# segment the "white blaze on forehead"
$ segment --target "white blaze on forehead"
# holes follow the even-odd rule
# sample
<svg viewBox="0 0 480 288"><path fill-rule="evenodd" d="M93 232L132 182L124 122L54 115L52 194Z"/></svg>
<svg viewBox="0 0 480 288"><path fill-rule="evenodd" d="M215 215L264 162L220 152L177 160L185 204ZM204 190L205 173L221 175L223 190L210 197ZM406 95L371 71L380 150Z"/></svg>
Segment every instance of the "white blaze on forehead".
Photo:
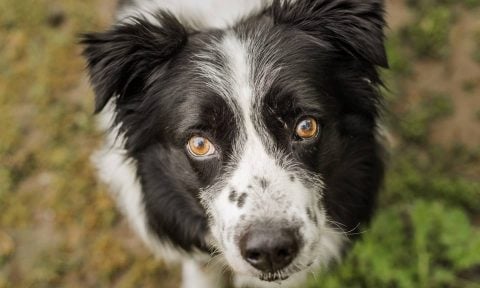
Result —
<svg viewBox="0 0 480 288"><path fill-rule="evenodd" d="M251 71L249 55L247 53L247 43L239 39L232 31L228 31L224 37L220 48L228 62L228 67L230 75L230 84L232 87L231 91L232 95L238 103L242 111L245 121L248 122L252 103L253 93L251 77Z"/></svg>
<svg viewBox="0 0 480 288"><path fill-rule="evenodd" d="M262 165L256 165L254 166L272 167L275 163L274 159L268 155L265 146L260 138L257 125L261 123L254 123L253 116L257 111L253 111L253 105L255 101L261 101L261 95L256 95L252 73L252 59L248 52L248 48L249 43L240 39L230 30L225 36L221 44L221 50L228 62L229 83L231 86L230 95L237 104L243 119L243 127L246 138L246 142L242 144L243 148L240 153L243 155L236 155L241 158L238 170L242 170L242 164L252 164L257 163ZM251 173L260 172L260 175L267 171L250 171ZM242 177L242 180L249 180Z"/></svg>

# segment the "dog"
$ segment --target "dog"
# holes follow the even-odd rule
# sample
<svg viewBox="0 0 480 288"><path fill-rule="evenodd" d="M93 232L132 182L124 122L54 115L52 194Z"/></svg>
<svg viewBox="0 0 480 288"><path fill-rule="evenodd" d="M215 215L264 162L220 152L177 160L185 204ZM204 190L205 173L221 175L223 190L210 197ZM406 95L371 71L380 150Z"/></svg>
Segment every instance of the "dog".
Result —
<svg viewBox="0 0 480 288"><path fill-rule="evenodd" d="M116 22L108 31L83 35L82 41L89 75L95 94L95 109L106 135L105 146L93 156L101 179L106 183L135 230L153 252L165 259L183 262L183 288L217 287L222 280L221 271L228 267L235 286L268 287L290 287L302 284L309 273L325 268L341 259L372 216L385 171L384 146L379 130L382 112L381 82L378 69L388 67L384 43L384 4L382 0L125 0L119 2Z"/></svg>

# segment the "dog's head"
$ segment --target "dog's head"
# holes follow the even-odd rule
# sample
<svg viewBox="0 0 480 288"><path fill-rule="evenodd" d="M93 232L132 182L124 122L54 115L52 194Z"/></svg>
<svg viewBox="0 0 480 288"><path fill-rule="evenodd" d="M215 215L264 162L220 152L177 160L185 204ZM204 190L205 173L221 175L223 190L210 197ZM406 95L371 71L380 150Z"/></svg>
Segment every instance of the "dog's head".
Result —
<svg viewBox="0 0 480 288"><path fill-rule="evenodd" d="M369 220L383 174L381 147L376 136L380 99L377 89L379 82L376 66L387 66L383 42L383 1L377 0L300 0L295 3L277 1L263 13L245 19L229 29L192 32L167 12L158 12L155 21L138 19L114 26L109 32L87 35L83 41L96 97L96 110L100 112L110 100L114 108L114 123L123 137L128 156L135 160L142 191L148 225L160 238L188 251L195 248L223 255L234 273L267 281L281 281L298 272L318 267L341 255L351 234L357 233L361 224Z"/></svg>

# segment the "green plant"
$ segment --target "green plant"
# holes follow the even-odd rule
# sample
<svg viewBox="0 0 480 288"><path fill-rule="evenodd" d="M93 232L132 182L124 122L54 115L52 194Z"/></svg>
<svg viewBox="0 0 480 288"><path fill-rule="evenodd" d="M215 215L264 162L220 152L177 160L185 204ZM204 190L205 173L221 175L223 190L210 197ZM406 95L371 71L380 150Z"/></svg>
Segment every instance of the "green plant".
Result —
<svg viewBox="0 0 480 288"><path fill-rule="evenodd" d="M401 135L405 140L420 143L427 141L429 129L435 120L448 116L454 111L453 102L449 96L441 93L431 93L426 93L425 97L417 104L409 109L408 111L401 115L399 120L396 124Z"/></svg>
<svg viewBox="0 0 480 288"><path fill-rule="evenodd" d="M472 228L467 216L462 210L437 201L429 202L417 200L410 204L397 205L381 212L361 241L355 245L352 252L345 263L331 271L315 276L316 280L311 281L309 287L397 287L401 288L420 287L476 287L474 280L462 277L464 271L480 266L480 231Z"/></svg>
<svg viewBox="0 0 480 288"><path fill-rule="evenodd" d="M386 49L388 57L389 63L389 70L397 76L397 77L402 76L408 76L412 70L411 63L408 58L405 52L400 35L396 34L391 34L388 38L386 42Z"/></svg>
<svg viewBox="0 0 480 288"><path fill-rule="evenodd" d="M413 47L414 52L418 57L437 58L443 58L449 55L449 34L453 20L453 16L449 7L441 5L431 7L428 9L419 9L419 11L414 22L403 30L403 39Z"/></svg>

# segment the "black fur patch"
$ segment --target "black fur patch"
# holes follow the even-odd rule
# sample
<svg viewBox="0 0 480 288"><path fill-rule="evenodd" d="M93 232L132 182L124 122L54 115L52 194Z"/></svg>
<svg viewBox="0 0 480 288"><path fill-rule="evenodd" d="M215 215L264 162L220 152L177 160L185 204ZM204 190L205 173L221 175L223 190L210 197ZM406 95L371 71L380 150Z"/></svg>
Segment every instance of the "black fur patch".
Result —
<svg viewBox="0 0 480 288"><path fill-rule="evenodd" d="M276 24L285 24L290 25L311 35L316 38L320 39L347 54L365 60L370 63L384 67L388 67L388 63L386 53L383 45L384 37L383 29L385 25L384 16L384 0L324 0L302 1L293 4L289 1L275 0L271 10L272 16Z"/></svg>
<svg viewBox="0 0 480 288"><path fill-rule="evenodd" d="M259 184L262 190L266 190L267 189L269 185L269 181L266 179L262 177L262 178L259 179Z"/></svg>
<svg viewBox="0 0 480 288"><path fill-rule="evenodd" d="M99 33L85 34L80 42L85 46L84 54L87 60L92 83L96 94L95 109L96 113L102 110L112 96L117 95L117 102L131 101L136 97L140 97L151 73L169 60L187 42L187 35L184 28L175 17L166 12L159 12L155 17L163 27L152 24L143 18L134 18L134 24L118 24L105 33Z"/></svg>
<svg viewBox="0 0 480 288"><path fill-rule="evenodd" d="M237 199L237 193L236 191L232 189L229 195L229 199L231 202L235 202Z"/></svg>
<svg viewBox="0 0 480 288"><path fill-rule="evenodd" d="M237 202L237 206L240 208L242 208L245 204L247 196L247 193L242 193L239 197Z"/></svg>

